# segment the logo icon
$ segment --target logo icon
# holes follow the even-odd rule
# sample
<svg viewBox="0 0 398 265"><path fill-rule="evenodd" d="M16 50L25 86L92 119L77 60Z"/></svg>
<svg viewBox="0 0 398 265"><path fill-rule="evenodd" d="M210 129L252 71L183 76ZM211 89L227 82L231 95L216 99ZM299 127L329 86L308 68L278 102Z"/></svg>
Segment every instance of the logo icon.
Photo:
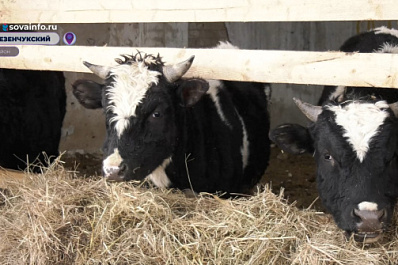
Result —
<svg viewBox="0 0 398 265"><path fill-rule="evenodd" d="M64 34L63 39L64 43L68 45L72 45L75 44L76 40L76 35L72 32L68 32Z"/></svg>
<svg viewBox="0 0 398 265"><path fill-rule="evenodd" d="M3 32L4 31L8 31L8 24L3 24L2 27Z"/></svg>

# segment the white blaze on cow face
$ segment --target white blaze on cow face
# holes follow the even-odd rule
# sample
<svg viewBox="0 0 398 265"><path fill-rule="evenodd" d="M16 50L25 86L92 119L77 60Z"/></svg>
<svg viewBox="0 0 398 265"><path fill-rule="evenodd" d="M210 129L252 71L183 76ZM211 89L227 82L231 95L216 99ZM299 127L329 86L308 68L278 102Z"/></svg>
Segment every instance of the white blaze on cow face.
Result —
<svg viewBox="0 0 398 265"><path fill-rule="evenodd" d="M106 178L110 176L113 172L115 172L119 170L119 165L121 164L122 160L122 159L117 148L115 148L113 153L108 156L104 161L103 159L103 169L104 175Z"/></svg>
<svg viewBox="0 0 398 265"><path fill-rule="evenodd" d="M166 188L170 186L171 182L169 178L167 176L165 171L166 167L170 164L171 160L171 156L170 158L165 159L162 164L155 169L152 173L147 176L148 179L156 186L160 188Z"/></svg>
<svg viewBox="0 0 398 265"><path fill-rule="evenodd" d="M136 108L143 100L147 91L151 86L153 84L157 84L159 80L158 81L159 72L149 70L145 63L146 62L133 62L131 65L127 64L120 65L113 68L110 73L114 80L107 92L107 96L109 103L107 110L111 111L116 115L110 119L110 123L115 122L115 128L119 138L123 132L129 125L129 118L136 115Z"/></svg>
<svg viewBox="0 0 398 265"><path fill-rule="evenodd" d="M384 101L379 101L374 104L368 103L353 102L344 106L328 106L327 108L335 113L336 119L335 118L336 123L342 127L344 131L343 135L348 141L357 155L360 162L362 162L365 157L368 150L370 141L378 132L380 125L382 125L385 119L389 114L386 110L390 106Z"/></svg>
<svg viewBox="0 0 398 265"><path fill-rule="evenodd" d="M358 209L361 211L377 211L378 209L378 204L376 203L364 201L364 202L359 203L358 205Z"/></svg>

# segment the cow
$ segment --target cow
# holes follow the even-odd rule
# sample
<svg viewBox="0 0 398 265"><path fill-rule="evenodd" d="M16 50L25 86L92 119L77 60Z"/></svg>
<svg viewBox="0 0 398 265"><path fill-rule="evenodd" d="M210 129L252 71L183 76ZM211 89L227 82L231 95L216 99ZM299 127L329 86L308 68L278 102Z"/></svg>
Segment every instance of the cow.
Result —
<svg viewBox="0 0 398 265"><path fill-rule="evenodd" d="M345 87L341 86L334 87L326 86L317 106L295 99L294 100L298 107L311 121L310 125L306 127L296 124L283 124L270 131L270 138L285 151L294 154L301 154L307 152L313 154L316 162L316 177L318 193L325 208L332 214L337 225L349 236L353 235L355 240L367 243L377 242L391 223L394 207L398 197L398 103L398 90L386 88ZM349 38L341 47L340 51L351 52L367 52L398 53L398 31L381 27Z"/></svg>
<svg viewBox="0 0 398 265"><path fill-rule="evenodd" d="M29 169L35 171L39 171L41 166L45 166L60 154L58 150L61 134L61 129L66 110L65 80L62 72L40 71L5 69L0 69L0 137L3 141L0 145L0 167L20 170L24 170L30 165Z"/></svg>
<svg viewBox="0 0 398 265"><path fill-rule="evenodd" d="M224 193L228 196L234 193L246 193L259 181L268 165L270 150L268 100L270 89L269 84L212 80L206 80L199 78L182 78L193 62L194 56L175 65L165 65L160 56L138 52L132 55L123 55L124 59L116 58L117 65L112 67L95 65L87 62L83 62L92 72L104 80L102 85L89 80L77 80L73 85L75 98L85 107L91 109L102 108L105 114L106 126L106 137L103 147L104 158L102 163L103 175L107 180L116 181L142 180L147 179L159 188L175 188L197 192ZM219 44L218 48L238 48L227 42Z"/></svg>

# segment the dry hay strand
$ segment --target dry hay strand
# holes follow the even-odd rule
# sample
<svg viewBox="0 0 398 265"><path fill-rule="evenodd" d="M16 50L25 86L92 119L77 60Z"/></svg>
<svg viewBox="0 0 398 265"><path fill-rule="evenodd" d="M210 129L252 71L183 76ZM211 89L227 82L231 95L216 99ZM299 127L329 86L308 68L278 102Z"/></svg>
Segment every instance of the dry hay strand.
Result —
<svg viewBox="0 0 398 265"><path fill-rule="evenodd" d="M10 180L18 180L22 181L25 175L26 174L22 171L15 170L11 169L8 169L0 167L0 188L6 188L4 187L8 184L5 183L7 179Z"/></svg>
<svg viewBox="0 0 398 265"><path fill-rule="evenodd" d="M196 198L187 198L183 193L173 190L148 189L133 183L108 183L101 178L83 179L77 178L74 172L67 172L59 162L37 175L27 174L24 183L10 180L7 191L2 193L2 204L0 208L0 259L3 264L265 264L396 264L398 260L398 233L397 228L391 231L389 236L381 242L369 246L347 240L328 215L310 210L300 210L285 201L282 192L277 196L267 188L254 196L236 199L223 200L214 195L202 194Z"/></svg>

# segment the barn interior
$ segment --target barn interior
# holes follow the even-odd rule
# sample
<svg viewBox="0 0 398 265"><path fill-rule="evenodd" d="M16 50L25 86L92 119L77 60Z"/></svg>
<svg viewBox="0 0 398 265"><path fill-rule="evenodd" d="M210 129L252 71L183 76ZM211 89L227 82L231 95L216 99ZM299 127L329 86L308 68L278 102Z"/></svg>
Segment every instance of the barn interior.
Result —
<svg viewBox="0 0 398 265"><path fill-rule="evenodd" d="M213 194L204 193L191 198L179 190L149 188L138 182L109 183L101 177L102 146L105 135L105 118L102 109L90 110L81 106L72 93L72 85L75 80L84 78L102 82L94 74L84 72L81 61L87 59L81 51L78 60L72 56L62 64L67 53L78 46L129 48L133 54L137 46L143 52L148 48L212 48L220 41L228 41L242 49L272 51L336 51L345 40L358 33L380 26L398 28L398 21L380 19L397 19L398 9L391 1L355 1L347 2L325 1L321 3L321 12L306 12L319 4L317 0L287 1L206 1L206 7L200 2L178 1L120 1L117 6L108 1L89 2L73 0L39 1L32 3L14 0L3 1L0 16L9 23L24 23L28 20L57 25L57 34L62 37L66 32L73 32L76 37L75 47L55 47L66 53L53 56L25 52L39 45L20 47L24 60L17 65L8 58L0 59L8 68L65 70L67 101L67 110L63 125L59 150L63 154L39 174L24 172L6 172L10 178L0 178L0 196L0 264L7 264L398 264L398 204L395 210L394 220L383 239L373 244L365 244L345 235L329 214L325 213L317 195L314 158L309 154L296 156L284 153L276 146L272 146L269 166L261 181L265 188L252 196L223 200ZM270 107L271 129L282 123L308 124L308 120L298 110L292 99L294 97L316 105L322 92L323 85L307 85L302 80L288 78L293 73L283 73L292 84L274 81ZM225 15L242 7L261 6L262 10L239 16L241 22L199 22L209 18L203 16L184 18L169 15L165 21L197 21L158 23L149 20L165 10L172 13L186 9L197 12L212 10L213 6L223 5L216 10ZM138 8L154 16L128 17L128 21L149 21L148 23L121 23L119 15ZM353 75L341 85L353 85L352 80L359 81L358 75ZM260 14L259 22L250 22L253 15ZM233 21L230 16L221 18L214 21ZM297 17L293 12L298 10L305 11ZM90 52L90 62L98 63ZM346 59L353 54L339 54ZM88 23L75 23L88 18ZM67 46L61 40L58 46ZM306 63L300 60L298 68ZM242 71L249 69L238 65ZM39 63L31 59L41 58ZM390 81L397 87L396 80ZM52 47L45 47L48 53ZM332 16L327 16L330 8ZM372 58L370 54L362 58Z"/></svg>
<svg viewBox="0 0 398 265"><path fill-rule="evenodd" d="M76 45L89 46L196 48L210 48L216 46L219 41L228 41L242 49L265 50L318 51L335 51L348 38L360 32L366 31L375 27L384 26L398 28L398 21L365 21L361 22L346 21L344 22L252 22L248 23L230 22L150 23L110 24L103 23L91 24L58 24L58 32L60 36L67 32L74 32L76 36ZM81 106L73 95L71 85L76 79L86 78L99 81L98 77L91 74L65 72L67 96L67 113L64 121L60 146L60 151L64 153L63 157L68 167L75 169L82 175L100 175L101 148L105 135L103 110L89 110ZM267 171L262 179L261 184L270 184L274 192L278 193L283 187L285 195L291 202L296 201L299 208L311 207L320 210L324 209L317 198L315 179L315 165L311 155L306 154L298 156L282 153L278 147L273 146L270 163ZM273 83L270 108L271 129L282 123L297 123L305 126L309 122L304 115L299 111L291 98L295 97L316 105L322 92L322 86L312 85L281 84Z"/></svg>

